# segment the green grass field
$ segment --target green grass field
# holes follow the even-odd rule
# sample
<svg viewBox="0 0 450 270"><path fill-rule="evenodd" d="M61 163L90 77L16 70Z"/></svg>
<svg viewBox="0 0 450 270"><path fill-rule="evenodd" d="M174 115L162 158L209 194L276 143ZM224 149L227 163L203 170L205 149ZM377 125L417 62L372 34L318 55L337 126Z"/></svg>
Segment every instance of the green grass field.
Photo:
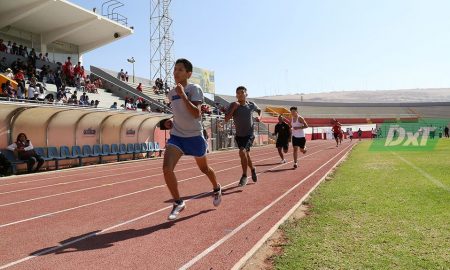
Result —
<svg viewBox="0 0 450 270"><path fill-rule="evenodd" d="M323 182L306 203L310 208L307 217L289 222L281 227L288 240L283 253L275 259L275 269L450 269L450 140L441 139L435 150L428 152L369 152L370 141L365 141L355 147L348 159L336 171L331 179Z"/></svg>

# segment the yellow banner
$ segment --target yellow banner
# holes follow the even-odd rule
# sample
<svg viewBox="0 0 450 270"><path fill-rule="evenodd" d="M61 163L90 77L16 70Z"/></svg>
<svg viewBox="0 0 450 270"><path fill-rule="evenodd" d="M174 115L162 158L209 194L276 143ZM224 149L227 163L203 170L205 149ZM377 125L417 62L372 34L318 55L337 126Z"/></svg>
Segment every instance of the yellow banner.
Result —
<svg viewBox="0 0 450 270"><path fill-rule="evenodd" d="M208 93L215 94L215 90L214 71L212 71L195 67L194 66L192 75L189 81L192 83L200 85L204 93Z"/></svg>

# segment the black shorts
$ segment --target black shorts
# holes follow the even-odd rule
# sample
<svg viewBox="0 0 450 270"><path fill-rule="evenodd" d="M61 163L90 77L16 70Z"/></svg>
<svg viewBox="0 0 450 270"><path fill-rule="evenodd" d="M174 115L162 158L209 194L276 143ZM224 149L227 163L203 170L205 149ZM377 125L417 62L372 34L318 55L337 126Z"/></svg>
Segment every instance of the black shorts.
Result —
<svg viewBox="0 0 450 270"><path fill-rule="evenodd" d="M341 133L333 133L334 139L338 139L339 138L339 134Z"/></svg>
<svg viewBox="0 0 450 270"><path fill-rule="evenodd" d="M301 138L295 137L293 135L292 140L292 144L295 148L295 146L302 148L300 149L304 149L305 147L306 142L306 138L304 137L299 137Z"/></svg>
<svg viewBox="0 0 450 270"><path fill-rule="evenodd" d="M250 147L251 147L255 138L254 135L249 135L251 136L238 137L240 136L235 136L235 141L239 149L245 149L248 151L250 151Z"/></svg>
<svg viewBox="0 0 450 270"><path fill-rule="evenodd" d="M288 149L288 144L289 146L288 140L277 140L276 143L276 148L282 148L287 151Z"/></svg>

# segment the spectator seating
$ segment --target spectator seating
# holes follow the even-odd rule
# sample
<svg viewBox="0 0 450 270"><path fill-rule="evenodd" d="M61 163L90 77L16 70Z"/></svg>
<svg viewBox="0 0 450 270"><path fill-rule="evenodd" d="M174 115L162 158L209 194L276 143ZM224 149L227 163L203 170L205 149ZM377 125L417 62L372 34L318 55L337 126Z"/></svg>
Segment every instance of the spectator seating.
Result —
<svg viewBox="0 0 450 270"><path fill-rule="evenodd" d="M12 173L15 174L17 173L17 165L21 164L25 164L28 162L19 159L15 156L14 152L7 149L6 149L3 151L2 152L11 163L12 167Z"/></svg>
<svg viewBox="0 0 450 270"><path fill-rule="evenodd" d="M34 148L37 154L41 155L45 161L55 161L55 170L59 170L59 161L73 159L78 159L78 166L83 166L83 159L88 158L98 158L98 163L103 163L103 158L109 156L117 156L117 161L121 161L120 156L125 155L131 155L133 160L142 154L146 154L146 158L151 158L156 157L156 153L159 152L159 156L161 156L164 149L160 148L159 143L155 142L143 142L145 143L112 144L111 145L107 144L100 145L99 143L92 146L88 145L82 145L84 146L75 145L71 147L67 146L61 146L59 148L51 146L46 148L42 147L36 147ZM19 160L11 150L4 150L2 151L11 163L12 165L13 174L17 174L17 165L26 164L27 161Z"/></svg>

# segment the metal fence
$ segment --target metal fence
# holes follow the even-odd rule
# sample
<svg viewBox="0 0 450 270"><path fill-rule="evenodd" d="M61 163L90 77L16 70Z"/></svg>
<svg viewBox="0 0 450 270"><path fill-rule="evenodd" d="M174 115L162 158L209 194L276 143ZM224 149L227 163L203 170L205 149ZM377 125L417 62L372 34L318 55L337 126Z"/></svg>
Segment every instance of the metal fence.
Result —
<svg viewBox="0 0 450 270"><path fill-rule="evenodd" d="M208 141L210 145L209 147L210 151L215 151L235 148L236 146L234 138L235 136L235 128L233 119L225 123L223 116L204 116L203 119L203 125L209 137ZM270 126L260 122L255 122L255 129L254 133L255 135L255 139L253 145L258 146L265 145L274 141L272 134L270 130Z"/></svg>

